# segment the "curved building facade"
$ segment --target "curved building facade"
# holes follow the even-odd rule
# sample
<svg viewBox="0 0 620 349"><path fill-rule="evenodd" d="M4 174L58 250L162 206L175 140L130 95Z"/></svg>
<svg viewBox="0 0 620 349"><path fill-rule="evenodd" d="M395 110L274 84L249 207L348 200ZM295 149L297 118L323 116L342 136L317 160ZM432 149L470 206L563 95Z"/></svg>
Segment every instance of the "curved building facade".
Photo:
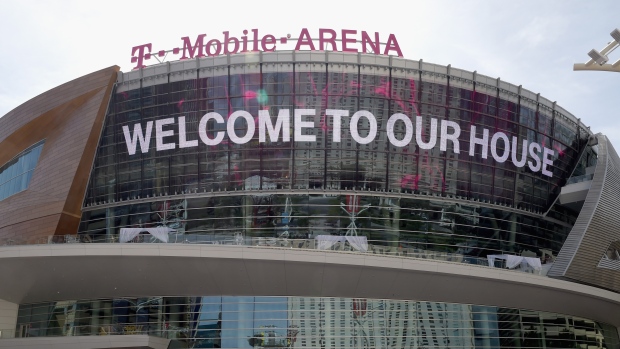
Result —
<svg viewBox="0 0 620 349"><path fill-rule="evenodd" d="M10 285L0 286L0 296L5 302L5 345L36 345L81 337L83 347L101 347L101 335L108 335L107 347L234 348L378 348L619 348L620 306L620 237L613 233L619 185L616 179L617 155L603 134L594 135L581 121L550 100L515 85L474 72L393 57L333 52L280 51L202 58L166 63L124 73L114 67L85 76L31 100L0 119L0 199L0 240L0 268L13 277Z"/></svg>

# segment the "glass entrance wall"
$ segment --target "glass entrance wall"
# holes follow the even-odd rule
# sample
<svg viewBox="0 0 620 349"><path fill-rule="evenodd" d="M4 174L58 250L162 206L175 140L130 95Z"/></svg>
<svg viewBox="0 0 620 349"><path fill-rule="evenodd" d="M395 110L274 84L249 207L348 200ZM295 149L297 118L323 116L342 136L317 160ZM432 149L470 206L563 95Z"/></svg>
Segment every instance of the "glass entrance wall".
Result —
<svg viewBox="0 0 620 349"><path fill-rule="evenodd" d="M172 339L174 348L443 348L592 348L619 349L620 345L616 329L610 325L572 316L521 309L436 302L315 297L293 297L210 296L206 297L146 297L68 301L20 305L17 326L22 337L71 336L126 334L148 334Z"/></svg>

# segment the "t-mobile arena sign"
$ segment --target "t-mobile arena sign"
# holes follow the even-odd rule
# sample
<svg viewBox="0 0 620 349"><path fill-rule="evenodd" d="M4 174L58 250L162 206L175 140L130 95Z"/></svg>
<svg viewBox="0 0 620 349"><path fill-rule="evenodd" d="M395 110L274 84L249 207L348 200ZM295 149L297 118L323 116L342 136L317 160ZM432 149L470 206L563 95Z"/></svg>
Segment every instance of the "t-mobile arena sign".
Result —
<svg viewBox="0 0 620 349"><path fill-rule="evenodd" d="M303 28L297 39L292 39L290 34L278 38L271 34L260 35L258 29L244 30L240 37L231 36L229 31L224 31L219 38L208 39L206 34L200 34L193 40L188 37L182 37L182 47L177 47L172 49L155 51L151 43L136 46L132 47L132 55L131 62L137 64L133 69L145 68L145 62L153 57L159 62L164 61L168 54L177 55L182 54L180 60L209 56L217 56L223 54L229 54L264 51L271 52L276 50L278 44L286 45L290 39L295 42L294 51L322 51L326 50L355 53L360 52L381 55L395 55L399 57L403 56L401 50L394 34L389 34L385 43L381 43L379 33L372 34L365 31L350 30L346 29L338 31L331 29L318 29L318 36L312 36L307 28Z"/></svg>
<svg viewBox="0 0 620 349"><path fill-rule="evenodd" d="M215 146L223 142L226 133L230 142L243 145L253 139L258 127L258 142L291 142L291 129L294 131L293 142L316 142L316 136L305 130L314 128L314 121L303 120L309 117L316 117L317 113L315 109L293 109L293 124L291 128L291 109L278 109L278 116L270 115L269 110L259 110L257 120L249 112L241 110L233 112L226 120L218 112L209 112L202 117L198 126L198 137L201 142L209 146ZM470 125L468 154L473 157L477 151L484 160L490 155L498 164L510 160L518 169L527 165L533 173L541 171L544 176L552 177L554 151L539 144L525 139L520 141L515 136L511 137L502 131L491 134L487 128L477 133L477 126ZM387 121L385 129L389 142L396 147L406 147L412 142L415 134L415 143L421 149L434 149L438 144L441 152L447 151L449 142L454 153L459 154L461 150L460 145L461 127L457 122L430 117L430 131L424 132L423 116L416 116L413 120L405 114L395 112ZM133 124L133 131L126 125L122 127L129 155L135 155L139 144L141 153L148 153L151 146L151 137L155 128L155 150L161 151L179 148L190 148L199 146L199 139L187 139L185 115L146 122L145 127L140 123ZM359 144L368 144L375 140L378 130L377 119L370 111L359 110L350 117L348 130L352 139ZM349 110L327 109L324 115L332 119L333 129L331 142L341 142L342 131L342 119L350 116ZM361 135L358 129L360 120L366 127L365 135ZM239 118L239 125L246 123L245 130L234 128ZM215 124L208 129L217 131L207 131L207 125L212 119ZM397 123L400 131L395 131ZM238 132L245 133L239 137Z"/></svg>

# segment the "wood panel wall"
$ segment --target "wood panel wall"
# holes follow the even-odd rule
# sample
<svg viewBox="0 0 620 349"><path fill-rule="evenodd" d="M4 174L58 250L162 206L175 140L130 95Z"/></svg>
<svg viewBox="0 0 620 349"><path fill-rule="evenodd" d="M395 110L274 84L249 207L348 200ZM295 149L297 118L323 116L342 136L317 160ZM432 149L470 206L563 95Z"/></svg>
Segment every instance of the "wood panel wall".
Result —
<svg viewBox="0 0 620 349"><path fill-rule="evenodd" d="M0 167L28 147L44 139L45 143L30 183L28 189L0 201L0 244L11 240L17 243L43 241L52 235L76 234L79 224L83 199L109 101L119 70L119 66L112 66L65 83L30 100L11 111L0 119Z"/></svg>

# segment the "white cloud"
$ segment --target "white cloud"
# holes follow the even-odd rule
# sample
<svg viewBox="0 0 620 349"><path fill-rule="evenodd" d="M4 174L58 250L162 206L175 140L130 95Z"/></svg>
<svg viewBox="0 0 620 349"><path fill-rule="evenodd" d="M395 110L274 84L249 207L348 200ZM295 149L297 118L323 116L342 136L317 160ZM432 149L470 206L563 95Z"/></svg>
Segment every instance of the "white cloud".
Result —
<svg viewBox="0 0 620 349"><path fill-rule="evenodd" d="M522 27L511 39L518 45L523 45L531 49L547 44L552 44L560 40L562 36L567 34L567 30L569 26L569 20L566 16L556 15L543 15L532 18L528 23L523 23Z"/></svg>

